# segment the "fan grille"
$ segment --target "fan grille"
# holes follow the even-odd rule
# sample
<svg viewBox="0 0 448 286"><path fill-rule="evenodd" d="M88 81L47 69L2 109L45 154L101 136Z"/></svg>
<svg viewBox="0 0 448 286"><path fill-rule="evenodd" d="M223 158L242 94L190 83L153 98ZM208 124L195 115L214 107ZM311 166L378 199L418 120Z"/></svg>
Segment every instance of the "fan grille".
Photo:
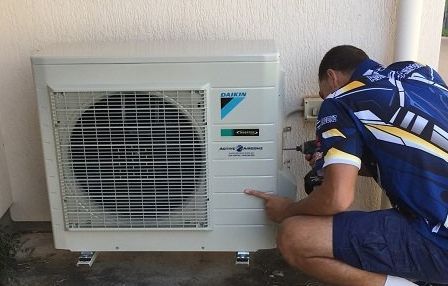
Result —
<svg viewBox="0 0 448 286"><path fill-rule="evenodd" d="M187 91L103 92L51 92L50 94L65 222L68 229L103 228L185 228L202 229L208 227L207 169L206 134L206 109L205 92L201 90L189 90Z"/></svg>

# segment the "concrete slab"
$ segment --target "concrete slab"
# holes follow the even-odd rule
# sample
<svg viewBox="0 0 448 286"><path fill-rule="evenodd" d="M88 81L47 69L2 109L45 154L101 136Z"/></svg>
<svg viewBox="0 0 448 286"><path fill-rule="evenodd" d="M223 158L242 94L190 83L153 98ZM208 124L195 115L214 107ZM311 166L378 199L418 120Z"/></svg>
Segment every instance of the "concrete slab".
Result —
<svg viewBox="0 0 448 286"><path fill-rule="evenodd" d="M439 61L439 65L438 69L439 73L445 81L446 82L448 82L448 37L442 37L441 44L440 56Z"/></svg>
<svg viewBox="0 0 448 286"><path fill-rule="evenodd" d="M251 266L234 265L234 253L185 252L100 252L92 267L75 267L79 253L53 249L52 233L47 229L42 231L37 229L30 224L12 227L20 233L20 247L16 257L16 263L13 268L13 272L9 281L0 282L0 285L28 286L63 285L73 286L82 285L109 286L140 285L163 286L167 285L188 286L245 286L266 285L275 286L322 285L286 265L282 258L276 250L264 250L251 254Z"/></svg>

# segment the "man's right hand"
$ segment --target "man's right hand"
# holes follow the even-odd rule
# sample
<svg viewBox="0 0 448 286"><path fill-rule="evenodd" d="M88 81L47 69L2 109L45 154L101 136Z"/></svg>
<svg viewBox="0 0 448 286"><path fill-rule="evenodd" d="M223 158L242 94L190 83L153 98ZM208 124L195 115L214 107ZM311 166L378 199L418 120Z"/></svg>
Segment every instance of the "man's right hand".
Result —
<svg viewBox="0 0 448 286"><path fill-rule="evenodd" d="M312 155L308 154L305 155L305 158L308 162L311 167L314 168L316 161L322 158L322 152L316 152Z"/></svg>
<svg viewBox="0 0 448 286"><path fill-rule="evenodd" d="M246 189L243 191L247 194L264 200L266 213L269 219L277 223L281 223L285 219L293 215L288 212L290 206L295 202L291 199L269 194L251 189Z"/></svg>

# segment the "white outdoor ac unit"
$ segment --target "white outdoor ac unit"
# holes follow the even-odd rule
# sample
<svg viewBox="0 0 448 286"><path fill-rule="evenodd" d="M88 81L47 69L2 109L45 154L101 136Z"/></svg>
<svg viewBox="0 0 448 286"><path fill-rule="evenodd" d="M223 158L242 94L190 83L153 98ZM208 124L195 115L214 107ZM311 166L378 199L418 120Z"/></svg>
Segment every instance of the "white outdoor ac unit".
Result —
<svg viewBox="0 0 448 286"><path fill-rule="evenodd" d="M281 163L281 106L279 56L272 41L183 41L179 42L155 42L92 44L70 44L51 47L32 56L34 75L37 91L41 130L54 238L56 248L78 251L109 251L114 250L137 251L221 251L254 250L274 247L276 226L266 218L262 201L244 194L242 190L248 187L279 194L279 184L283 191L295 191L295 186L279 175Z"/></svg>

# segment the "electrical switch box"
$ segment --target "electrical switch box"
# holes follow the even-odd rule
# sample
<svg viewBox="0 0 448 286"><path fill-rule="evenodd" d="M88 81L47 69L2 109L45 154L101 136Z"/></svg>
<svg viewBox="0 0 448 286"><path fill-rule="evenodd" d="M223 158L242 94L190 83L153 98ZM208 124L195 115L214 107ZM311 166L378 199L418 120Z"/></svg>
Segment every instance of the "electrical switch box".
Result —
<svg viewBox="0 0 448 286"><path fill-rule="evenodd" d="M316 120L319 113L320 107L323 101L320 97L308 97L304 98L304 117L306 121L312 121Z"/></svg>

